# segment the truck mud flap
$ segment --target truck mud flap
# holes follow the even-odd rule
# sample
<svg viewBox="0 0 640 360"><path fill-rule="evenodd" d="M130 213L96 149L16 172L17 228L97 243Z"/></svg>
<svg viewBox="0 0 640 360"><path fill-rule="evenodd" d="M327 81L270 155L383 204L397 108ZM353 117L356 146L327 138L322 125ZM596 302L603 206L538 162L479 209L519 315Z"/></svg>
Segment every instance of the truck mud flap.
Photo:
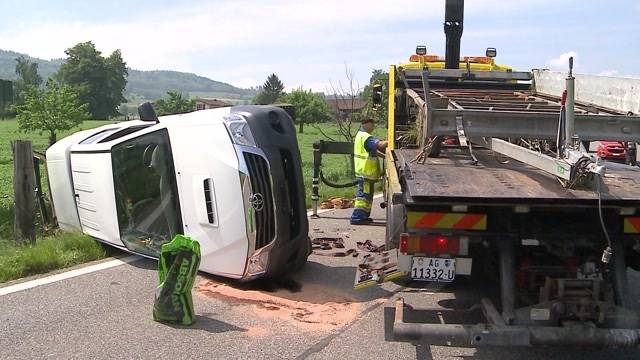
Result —
<svg viewBox="0 0 640 360"><path fill-rule="evenodd" d="M405 304L401 297L398 301L386 303L384 311L385 325L385 340L418 343L424 343L432 345L466 347L501 346L535 346L550 345L603 347L640 347L640 329L623 329L601 328L585 325L579 325L563 327L506 325L491 303L483 300L482 309L485 315L493 324L479 324L471 325L410 322L406 319L418 319L425 309L419 310ZM450 310L438 310L439 314Z"/></svg>
<svg viewBox="0 0 640 360"><path fill-rule="evenodd" d="M398 270L397 265L397 251L383 251L376 253L370 253L362 257L361 260L356 269L354 284L354 289L358 290L378 284L400 278L406 275L404 272Z"/></svg>

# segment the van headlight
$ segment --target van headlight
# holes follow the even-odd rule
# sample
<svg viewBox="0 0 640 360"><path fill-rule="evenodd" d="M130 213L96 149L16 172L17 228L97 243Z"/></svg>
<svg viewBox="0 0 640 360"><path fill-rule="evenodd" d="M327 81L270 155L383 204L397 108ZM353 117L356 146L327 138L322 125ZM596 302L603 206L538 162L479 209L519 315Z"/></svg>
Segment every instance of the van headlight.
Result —
<svg viewBox="0 0 640 360"><path fill-rule="evenodd" d="M246 272L248 276L253 276L260 275L266 272L268 264L269 251L261 251L260 253L252 256L248 259Z"/></svg>
<svg viewBox="0 0 640 360"><path fill-rule="evenodd" d="M234 144L239 145L256 147L256 144L250 128L245 118L238 114L229 114L223 118L224 123Z"/></svg>

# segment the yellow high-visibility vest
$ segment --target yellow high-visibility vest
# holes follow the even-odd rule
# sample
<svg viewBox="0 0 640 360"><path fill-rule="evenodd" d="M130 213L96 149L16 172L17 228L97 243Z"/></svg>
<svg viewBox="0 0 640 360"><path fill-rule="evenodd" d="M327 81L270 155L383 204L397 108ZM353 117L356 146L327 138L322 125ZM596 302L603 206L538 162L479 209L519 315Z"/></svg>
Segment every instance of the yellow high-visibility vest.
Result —
<svg viewBox="0 0 640 360"><path fill-rule="evenodd" d="M368 138L372 136L372 135L364 131L359 131L356 136L354 142L354 158L355 172L356 176L371 180L378 180L381 174L380 167L377 156L371 156L365 147L365 143Z"/></svg>

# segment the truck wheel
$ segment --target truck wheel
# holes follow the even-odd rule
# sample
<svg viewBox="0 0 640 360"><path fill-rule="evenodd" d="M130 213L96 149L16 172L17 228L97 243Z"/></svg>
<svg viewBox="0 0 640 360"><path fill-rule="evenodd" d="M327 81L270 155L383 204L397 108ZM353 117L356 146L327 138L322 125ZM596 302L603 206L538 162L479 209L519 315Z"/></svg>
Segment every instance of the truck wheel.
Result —
<svg viewBox="0 0 640 360"><path fill-rule="evenodd" d="M403 205L393 205L391 199L387 197L386 216L385 239L385 250L397 249L399 245L399 238L405 227L404 221L405 215L405 209Z"/></svg>
<svg viewBox="0 0 640 360"><path fill-rule="evenodd" d="M637 251L631 248L629 248L625 250L626 255L625 257L625 261L628 267L629 267L636 271L640 271L640 252Z"/></svg>
<svg viewBox="0 0 640 360"><path fill-rule="evenodd" d="M628 309L632 307L632 303L629 294L629 288L627 276L627 267L625 263L625 255L624 248L620 241L612 239L613 256L610 261L610 267L615 297L615 301L617 305Z"/></svg>

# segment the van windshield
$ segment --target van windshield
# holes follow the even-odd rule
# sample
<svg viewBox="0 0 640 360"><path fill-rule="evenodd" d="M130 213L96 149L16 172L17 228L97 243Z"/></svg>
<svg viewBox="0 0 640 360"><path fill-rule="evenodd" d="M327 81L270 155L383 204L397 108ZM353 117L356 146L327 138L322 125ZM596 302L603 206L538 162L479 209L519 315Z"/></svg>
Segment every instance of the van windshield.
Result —
<svg viewBox="0 0 640 360"><path fill-rule="evenodd" d="M161 129L135 138L114 146L112 150L112 163L117 213L120 235L122 241L129 250L154 257L159 255L160 246L169 241L177 234L183 232L173 160L167 130Z"/></svg>

